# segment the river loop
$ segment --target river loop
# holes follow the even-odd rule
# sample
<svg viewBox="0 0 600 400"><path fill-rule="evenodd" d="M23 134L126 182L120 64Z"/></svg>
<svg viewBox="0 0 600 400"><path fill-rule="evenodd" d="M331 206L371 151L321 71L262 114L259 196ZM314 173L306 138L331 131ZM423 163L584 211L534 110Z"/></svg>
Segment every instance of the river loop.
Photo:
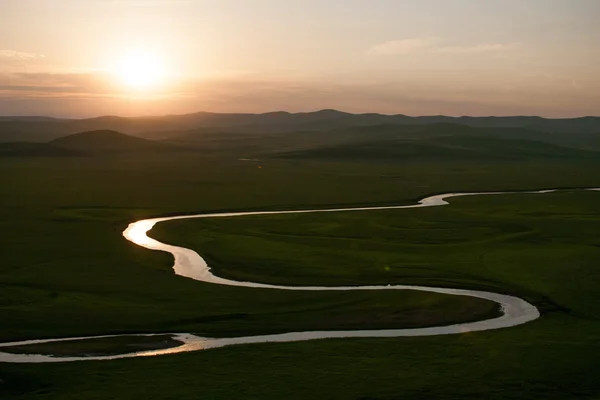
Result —
<svg viewBox="0 0 600 400"><path fill-rule="evenodd" d="M158 223L175 220L209 218L229 218L247 216L367 211L408 209L448 205L447 199L462 196L511 194L516 193L543 194L559 191L553 189L547 190L516 192L483 192L442 194L428 197L413 205L302 210L216 213L187 215L141 220L130 224L123 233L124 238L144 248L168 252L174 256L174 272L182 276L208 283L252 288L303 291L398 290L411 290L480 298L498 303L503 314L499 317L487 320L435 327L408 329L359 330L343 331L312 331L230 338L203 338L187 333L173 333L173 338L183 343L180 347L107 356L93 356L63 357L33 354L13 354L0 351L0 362L29 363L62 362L92 360L103 360L171 354L203 350L233 345L275 342L291 342L317 339L340 338L384 338L456 334L512 327L532 321L540 317L540 313L535 306L520 298L508 295L482 291L405 285L372 286L337 286L331 287L309 286L282 286L229 280L213 275L210 268L202 257L193 250L162 243L148 236L148 232ZM123 335L33 340L0 344L0 348L23 345L124 336L165 336L165 333L153 334ZM600 191L600 188L580 190Z"/></svg>

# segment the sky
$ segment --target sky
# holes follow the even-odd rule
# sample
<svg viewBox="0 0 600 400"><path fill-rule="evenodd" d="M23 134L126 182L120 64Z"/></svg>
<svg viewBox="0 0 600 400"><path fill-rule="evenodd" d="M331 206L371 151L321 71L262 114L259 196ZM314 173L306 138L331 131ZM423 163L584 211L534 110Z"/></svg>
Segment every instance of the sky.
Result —
<svg viewBox="0 0 600 400"><path fill-rule="evenodd" d="M538 115L555 118L600 115L600 0L163 0L0 0L0 115L43 115L63 117L86 117L102 115L159 115L198 112L259 112L280 111L301 112L332 108L350 112L372 112L413 115Z"/></svg>

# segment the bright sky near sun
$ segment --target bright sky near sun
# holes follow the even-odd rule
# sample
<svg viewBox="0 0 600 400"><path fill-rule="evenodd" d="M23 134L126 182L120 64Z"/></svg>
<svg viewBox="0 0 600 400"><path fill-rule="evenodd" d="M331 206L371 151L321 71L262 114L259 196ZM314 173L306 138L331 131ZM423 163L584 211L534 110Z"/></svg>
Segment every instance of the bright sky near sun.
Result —
<svg viewBox="0 0 600 400"><path fill-rule="evenodd" d="M130 115L183 113L201 111L229 112L306 111L329 108L353 112L401 113L411 115L508 115L523 114L556 117L600 115L600 0L163 0L0 0L0 115L45 115L79 117L107 114Z"/></svg>

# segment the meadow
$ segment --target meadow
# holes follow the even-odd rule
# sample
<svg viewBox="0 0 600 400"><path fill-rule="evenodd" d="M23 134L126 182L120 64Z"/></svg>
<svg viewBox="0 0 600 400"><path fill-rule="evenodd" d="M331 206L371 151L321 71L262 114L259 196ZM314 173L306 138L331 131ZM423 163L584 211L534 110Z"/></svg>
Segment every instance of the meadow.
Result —
<svg viewBox="0 0 600 400"><path fill-rule="evenodd" d="M599 194L590 191L539 195L516 195L454 199L450 207L379 212L172 222L157 226L151 234L162 240L200 250L220 276L272 283L330 285L381 283L415 284L484 289L523 296L544 311L543 319L514 329L446 337L315 341L303 343L240 346L190 354L129 360L51 365L0 365L0 394L3 398L78 399L133 398L278 398L387 399L435 397L539 398L598 397L600 388L595 382L599 333L599 304L594 295L597 286ZM170 155L155 154L80 158L0 158L2 172L0 234L6 249L0 272L0 341L118 333L189 332L218 337L314 329L346 329L420 326L476 319L498 312L489 302L423 293L297 293L212 286L172 275L170 256L137 248L120 235L129 222L145 217L217 210L282 209L363 205L408 204L426 195L454 191L486 191L600 186L596 160L420 160L364 162L275 158L243 162L239 153L205 153Z"/></svg>

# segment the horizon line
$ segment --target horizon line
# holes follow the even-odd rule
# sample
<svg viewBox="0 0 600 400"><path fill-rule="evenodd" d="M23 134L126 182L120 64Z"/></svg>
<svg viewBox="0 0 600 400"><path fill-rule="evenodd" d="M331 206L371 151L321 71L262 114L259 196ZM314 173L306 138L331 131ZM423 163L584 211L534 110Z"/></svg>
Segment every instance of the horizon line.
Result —
<svg viewBox="0 0 600 400"><path fill-rule="evenodd" d="M253 112L222 112L200 111L177 114L162 114L130 115L130 116L111 114L106 114L87 117L65 117L35 114L25 115L4 115L0 114L0 119L34 119L65 120L85 120L107 118L138 119L147 118L159 118L178 117L202 114L223 115L256 115L281 114L293 115L314 114L328 112L357 116L374 115L389 117L424 118L432 118L439 117L456 119L465 118L533 118L552 120L568 120L594 118L600 118L600 115L584 115L576 117L545 117L538 115L526 115L522 114L508 115L483 115L479 116L467 115L456 115L434 114L425 115L391 114L375 112L351 112L334 109L325 108L311 111L303 111L295 112L283 110L279 110L251 113Z"/></svg>

